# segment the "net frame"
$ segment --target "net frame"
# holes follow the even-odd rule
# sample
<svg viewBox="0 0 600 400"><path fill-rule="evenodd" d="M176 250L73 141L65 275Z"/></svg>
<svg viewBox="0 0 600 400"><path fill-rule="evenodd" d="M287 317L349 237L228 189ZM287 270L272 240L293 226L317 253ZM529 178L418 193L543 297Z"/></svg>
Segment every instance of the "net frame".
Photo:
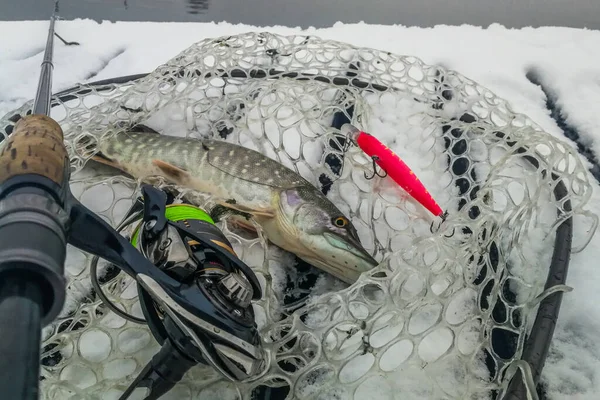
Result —
<svg viewBox="0 0 600 400"><path fill-rule="evenodd" d="M531 333L524 346L522 359L531 364L533 377L536 382L543 365L552 336L562 297L562 293L556 292L542 299ZM548 289L565 282L569 263L573 225L572 217L570 216L561 222L557 229L554 244L554 252L545 286ZM102 86L111 85L115 83L122 84L144 78L146 74L116 78L77 86L58 93L53 98L59 102L53 102L53 106L65 101L75 94L80 94L91 87L97 90L102 90ZM525 387L514 379L506 398L526 398L526 393ZM323 77L329 83L344 85L353 84L359 88L362 84L360 80L345 78L335 78ZM559 180L554 189L554 194L558 201L566 196L567 190L563 182ZM307 79L304 75L292 71L291 75L283 77L287 78ZM250 76L244 72L244 77L261 79L267 77L258 75ZM571 204L569 199L563 206L565 210L571 211ZM525 153L530 150L525 148L519 144L517 152ZM509 137L501 138L512 147L518 144L515 140L511 146ZM10 129L6 125L3 130L8 134ZM19 111L27 113L26 106ZM374 84L369 86L374 89L379 90ZM535 162L534 158L528 159L524 158L530 162ZM8 118L15 122L17 118Z"/></svg>

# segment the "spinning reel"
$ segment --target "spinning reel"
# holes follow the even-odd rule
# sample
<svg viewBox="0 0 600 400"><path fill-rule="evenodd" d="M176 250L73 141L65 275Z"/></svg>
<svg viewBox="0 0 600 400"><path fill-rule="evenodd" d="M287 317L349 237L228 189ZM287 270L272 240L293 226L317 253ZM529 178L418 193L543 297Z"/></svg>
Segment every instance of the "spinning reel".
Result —
<svg viewBox="0 0 600 400"><path fill-rule="evenodd" d="M137 224L130 242L138 248L139 252L167 277L178 283L176 289L166 281L144 274L137 274L139 299L145 319L153 335L162 347L119 399L125 400L139 387L147 388L146 400L157 399L171 389L189 369L197 364L209 365L231 381L243 381L256 376L264 370L264 360L250 300L261 298L261 290L255 273L237 257L230 243L214 223L209 215L199 208L183 204L167 204L167 193L148 185L142 187L143 198L138 198L117 230Z"/></svg>

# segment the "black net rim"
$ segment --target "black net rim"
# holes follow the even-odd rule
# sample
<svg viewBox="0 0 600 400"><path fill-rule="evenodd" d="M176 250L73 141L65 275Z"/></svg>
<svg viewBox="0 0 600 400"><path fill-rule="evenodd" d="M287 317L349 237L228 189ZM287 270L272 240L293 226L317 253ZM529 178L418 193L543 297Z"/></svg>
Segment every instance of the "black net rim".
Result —
<svg viewBox="0 0 600 400"><path fill-rule="evenodd" d="M544 298L540 303L532 329L525 341L521 359L529 364L534 382L538 384L553 336L563 297L563 293L559 291ZM557 227L552 257L544 289L548 289L557 285L565 285L567 276L572 246L573 226L573 220L570 216ZM146 77L150 73L142 73L111 78L73 86L54 94L52 106L58 105L55 100L65 102L73 99L78 95L85 95L92 90L83 88L82 86L92 87L96 90L102 90L101 86L130 83L136 80ZM529 398L519 370L512 379L503 400L525 400ZM356 79L340 78L336 81L326 77L316 80L324 80L337 86L353 86L359 88L365 88L369 85ZM287 394L286 390L268 388L259 394L259 398L266 400L275 400L284 399ZM569 193L563 181L558 181L553 193L557 201L565 197ZM243 75L244 78L267 78L269 74L265 72L264 76ZM564 203L564 211L571 211L571 204L569 200ZM9 118L14 124L20 119L21 115L14 115ZM535 159L525 156L526 160L534 166L538 163ZM297 74L288 77L303 80L307 78ZM371 90L385 90L388 88L370 86ZM516 151L525 152L525 148L521 147ZM27 114L31 113L30 109Z"/></svg>

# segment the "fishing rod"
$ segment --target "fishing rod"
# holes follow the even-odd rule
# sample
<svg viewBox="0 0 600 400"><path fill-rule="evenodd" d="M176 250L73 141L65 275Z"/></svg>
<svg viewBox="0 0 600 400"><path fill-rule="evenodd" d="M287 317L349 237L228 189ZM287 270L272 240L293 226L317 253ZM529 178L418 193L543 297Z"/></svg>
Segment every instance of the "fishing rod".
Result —
<svg viewBox="0 0 600 400"><path fill-rule="evenodd" d="M259 375L267 367L251 303L262 296L260 284L254 272L238 258L228 240L204 211L188 205L169 204L167 193L149 185L142 186L142 194L132 206L125 220L139 223L134 240L124 236L74 198L69 188L70 166L61 126L48 115L51 109L53 40L57 9L57 2L52 16L32 114L19 119L0 153L0 372L0 392L3 398L14 400L37 400L39 390L41 329L57 319L64 304L66 293L64 270L67 243L111 263L136 281L145 322L161 348L133 381L120 399L126 400L139 387L147 389L146 400L158 399L172 388L196 364L209 365L230 381L245 381ZM95 266L92 284L97 279Z"/></svg>
<svg viewBox="0 0 600 400"><path fill-rule="evenodd" d="M54 26L56 18L56 6L52 16L32 114L21 119L0 153L0 369L0 392L5 399L38 399L38 393L41 329L57 317L64 303L65 293L64 264L66 253L68 219L65 207L68 192L69 164L61 127L49 117L52 80L52 66Z"/></svg>

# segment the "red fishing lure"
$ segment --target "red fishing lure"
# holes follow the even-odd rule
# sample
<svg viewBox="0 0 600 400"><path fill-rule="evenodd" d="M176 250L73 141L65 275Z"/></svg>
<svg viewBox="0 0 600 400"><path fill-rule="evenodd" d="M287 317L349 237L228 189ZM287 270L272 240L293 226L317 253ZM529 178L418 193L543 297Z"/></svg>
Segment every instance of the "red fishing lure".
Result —
<svg viewBox="0 0 600 400"><path fill-rule="evenodd" d="M436 216L443 216L443 211L411 169L393 152L376 138L368 133L361 131L357 128L349 124L345 124L342 129L349 133L350 138L369 156L399 185L410 195L432 213Z"/></svg>

